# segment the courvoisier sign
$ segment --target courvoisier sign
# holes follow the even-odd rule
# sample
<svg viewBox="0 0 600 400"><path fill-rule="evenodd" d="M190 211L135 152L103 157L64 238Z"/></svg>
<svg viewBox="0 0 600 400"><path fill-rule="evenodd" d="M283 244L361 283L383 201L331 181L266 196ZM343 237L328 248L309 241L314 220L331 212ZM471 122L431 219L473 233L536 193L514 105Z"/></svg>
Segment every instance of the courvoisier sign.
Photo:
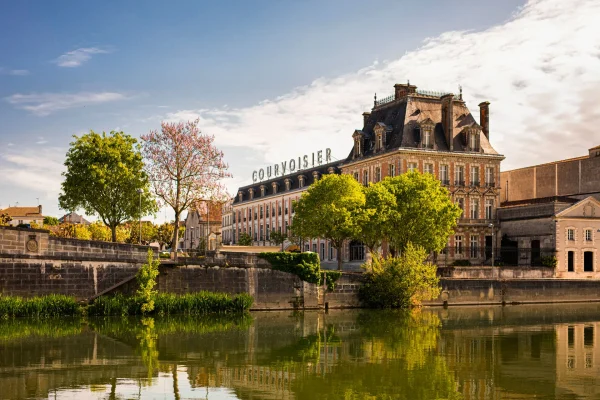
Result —
<svg viewBox="0 0 600 400"><path fill-rule="evenodd" d="M252 176L253 182L258 182L263 180L285 175L291 173L310 168L331 162L331 149L327 147L324 151L320 150L315 153L314 152L309 155L299 156L297 159L293 158L288 161L283 161L280 163L253 171Z"/></svg>

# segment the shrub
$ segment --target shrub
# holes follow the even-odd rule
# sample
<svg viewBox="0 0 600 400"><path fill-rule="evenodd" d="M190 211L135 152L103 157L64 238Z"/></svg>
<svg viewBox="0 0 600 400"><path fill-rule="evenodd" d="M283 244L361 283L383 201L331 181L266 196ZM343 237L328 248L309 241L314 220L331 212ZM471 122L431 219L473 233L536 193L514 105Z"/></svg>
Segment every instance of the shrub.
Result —
<svg viewBox="0 0 600 400"><path fill-rule="evenodd" d="M468 260L455 260L452 264L452 266L470 266L472 265L470 261Z"/></svg>
<svg viewBox="0 0 600 400"><path fill-rule="evenodd" d="M323 281L324 274L327 274L327 285L329 290L333 290L335 283L341 276L340 271L324 271L320 269L320 261L317 253L309 252L300 253L292 252L264 252L257 255L269 262L274 270L291 273L297 276L303 281L320 285Z"/></svg>
<svg viewBox="0 0 600 400"><path fill-rule="evenodd" d="M542 257L541 258L541 263L542 265L547 267L556 268L558 261L556 257L554 256L544 256Z"/></svg>
<svg viewBox="0 0 600 400"><path fill-rule="evenodd" d="M141 307L142 313L146 313L151 312L154 308L154 298L157 292L154 288L156 284L156 279L159 274L159 269L160 261L154 259L154 254L151 248L149 249L147 255L147 262L141 266L141 267L138 271L136 276L139 287L136 293L137 297L143 299L143 303Z"/></svg>
<svg viewBox="0 0 600 400"><path fill-rule="evenodd" d="M438 296L440 291L438 278L436 274L437 266L425 263L428 253L422 248L409 244L399 257L390 257L386 258L374 257L370 264L363 266L369 271L365 273L365 282L359 291L359 296L364 305L374 308L407 308L420 305L422 300L432 299Z"/></svg>
<svg viewBox="0 0 600 400"><path fill-rule="evenodd" d="M241 233L238 240L238 244L241 246L251 246L253 241L252 242L252 238L249 234L245 233Z"/></svg>
<svg viewBox="0 0 600 400"><path fill-rule="evenodd" d="M74 316L80 315L82 310L80 306L77 302L74 297L53 294L39 297L25 298L14 296L0 296L0 318L26 317L45 318L53 317Z"/></svg>

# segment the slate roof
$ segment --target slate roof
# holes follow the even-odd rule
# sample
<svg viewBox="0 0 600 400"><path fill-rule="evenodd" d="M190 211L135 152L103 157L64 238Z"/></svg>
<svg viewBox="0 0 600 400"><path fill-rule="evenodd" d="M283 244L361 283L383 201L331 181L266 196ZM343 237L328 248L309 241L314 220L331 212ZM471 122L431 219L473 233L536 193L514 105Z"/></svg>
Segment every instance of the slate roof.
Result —
<svg viewBox="0 0 600 400"><path fill-rule="evenodd" d="M445 138L442 122L442 116L441 97L425 95L417 93L409 93L404 97L373 108L366 120L362 129L357 131L364 133L365 137L363 152L363 157L353 158L353 147L344 163L371 157L375 152L375 136L374 129L376 125L385 124L387 130L385 148L383 152L404 148L418 148L420 141L419 124L429 118L435 124L434 131L435 151L449 151L450 147ZM461 132L469 126L478 126L476 121L464 102L458 99L453 99L453 152L467 152L465 138ZM490 144L488 138L482 133L480 137L480 145L483 154L498 154Z"/></svg>
<svg viewBox="0 0 600 400"><path fill-rule="evenodd" d="M90 222L87 220L82 216L74 212L73 212L66 214L59 218L59 222L63 223L64 222L75 224L90 225Z"/></svg>
<svg viewBox="0 0 600 400"><path fill-rule="evenodd" d="M249 189L254 188L254 196L252 200L258 200L273 196L280 196L283 194L292 192L297 190L304 189L314 182L313 172L318 171L320 176L330 173L327 171L331 167L335 168L335 173L340 173L338 167L340 163L338 160L330 163L308 169L304 169L284 176L251 184L240 188L234 197L233 204L239 204L250 200ZM299 178L302 174L305 177L303 189L299 187ZM286 191L285 188L285 180L290 178L291 182L290 190ZM277 193L273 193L272 182L277 182L278 186ZM260 186L265 184L265 195L261 196ZM243 198L241 202L238 193L243 192Z"/></svg>

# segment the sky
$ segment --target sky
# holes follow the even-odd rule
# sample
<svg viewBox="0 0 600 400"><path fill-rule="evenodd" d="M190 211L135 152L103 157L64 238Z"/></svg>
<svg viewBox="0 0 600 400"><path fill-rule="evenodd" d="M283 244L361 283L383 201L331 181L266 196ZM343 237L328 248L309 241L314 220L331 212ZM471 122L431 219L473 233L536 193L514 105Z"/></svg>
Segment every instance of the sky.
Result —
<svg viewBox="0 0 600 400"><path fill-rule="evenodd" d="M225 183L233 195L238 187L251 183L251 171L287 159L331 147L334 159L345 159L351 148L353 130L362 127L362 113L371 109L375 92L380 98L393 94L393 84L409 82L421 89L456 93L462 85L463 97L477 120L479 101L490 101L490 140L495 149L506 156L501 168L505 170L587 154L587 149L600 144L600 23L600 0L471 0L273 1L102 1L3 1L0 16L0 207L43 205L44 215L63 215L58 205L64 158L74 134L119 130L136 137L160 127L160 122L199 119L202 132L215 136L215 144L223 150L233 177ZM165 209L152 218L159 222L172 216Z"/></svg>

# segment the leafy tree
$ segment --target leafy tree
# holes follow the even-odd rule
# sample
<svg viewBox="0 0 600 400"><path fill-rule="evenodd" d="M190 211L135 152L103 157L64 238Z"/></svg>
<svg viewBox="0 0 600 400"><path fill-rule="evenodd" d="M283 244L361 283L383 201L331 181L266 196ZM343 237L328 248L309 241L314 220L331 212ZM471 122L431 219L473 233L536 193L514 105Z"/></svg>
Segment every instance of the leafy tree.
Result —
<svg viewBox="0 0 600 400"><path fill-rule="evenodd" d="M296 214L293 220L291 229L295 236L307 238L315 238L319 237L328 239L337 250L338 270L342 269L342 247L345 240L359 236L360 228L365 218L369 216L364 213L365 195L360 184L349 175L345 174L340 175L328 174L308 188L294 205Z"/></svg>
<svg viewBox="0 0 600 400"><path fill-rule="evenodd" d="M156 280L159 274L159 269L160 261L154 259L154 252L149 248L147 258L147 262L140 267L137 274L138 289L136 293L143 301L141 308L142 313L146 314L154 310L154 298L157 292L154 288L156 285Z"/></svg>
<svg viewBox="0 0 600 400"><path fill-rule="evenodd" d="M445 247L448 238L452 233L461 214L460 208L451 202L447 189L441 186L439 181L430 174L422 174L418 172L409 172L396 177L384 179L381 183L395 198L395 204L389 218L381 234L388 239L390 243L395 249L403 251L410 242L416 246L423 247L426 252L438 251Z"/></svg>
<svg viewBox="0 0 600 400"><path fill-rule="evenodd" d="M166 222L157 227L156 238L161 248L166 248L170 243L171 245L174 232L174 222ZM180 225L179 230L179 237L183 236L185 232L185 227Z"/></svg>
<svg viewBox="0 0 600 400"><path fill-rule="evenodd" d="M117 242L117 227L125 220L140 218L140 212L143 216L156 210L156 204L149 190L148 178L143 169L143 162L136 139L121 132L102 133L101 135L92 131L74 139L67 154L65 165L68 170L62 174L66 178L62 184L62 192L59 198L61 208L72 211L81 208L88 214L96 214L111 230L112 242ZM137 190L142 190L141 196Z"/></svg>
<svg viewBox="0 0 600 400"><path fill-rule="evenodd" d="M241 246L251 246L253 242L252 238L249 234L245 233L241 233L238 240L238 244Z"/></svg>
<svg viewBox="0 0 600 400"><path fill-rule="evenodd" d="M272 230L270 234L270 241L277 245L282 245L282 252L283 250L283 244L287 238L286 234L275 230Z"/></svg>
<svg viewBox="0 0 600 400"><path fill-rule="evenodd" d="M0 226L8 226L12 220L12 219L8 214L4 213L0 214Z"/></svg>
<svg viewBox="0 0 600 400"><path fill-rule="evenodd" d="M141 243L145 245L149 245L153 241L157 240L158 227L154 225L151 221L142 221L141 227L142 233L142 238ZM127 243L138 244L140 243L140 226L139 221L130 221L127 223L127 227L129 235L126 241Z"/></svg>
<svg viewBox="0 0 600 400"><path fill-rule="evenodd" d="M95 221L88 226L89 232L90 230L92 240L103 241L110 241L111 237L111 232L109 228L100 221Z"/></svg>
<svg viewBox="0 0 600 400"><path fill-rule="evenodd" d="M165 203L172 208L175 214L175 226L172 239L172 249L176 250L179 239L179 222L182 213L199 200L209 198L214 199L224 197L225 189L221 182L221 179L232 176L227 172L228 166L223 160L223 152L219 150L213 145L214 136L202 135L197 125L199 120L183 123L172 123L162 122L161 127L161 132L154 131L142 136L143 144L143 153L147 163L147 169L156 195Z"/></svg>
<svg viewBox="0 0 600 400"><path fill-rule="evenodd" d="M396 199L380 181L379 183L371 184L363 189L365 194L364 217L361 224L359 233L356 237L364 244L372 255L376 256L384 238L383 234L392 222L392 218L396 205Z"/></svg>
<svg viewBox="0 0 600 400"><path fill-rule="evenodd" d="M65 222L58 225L53 225L46 227L50 231L50 235L57 237L67 238L71 238L83 240L88 240L92 239L91 231L88 228L88 226L84 225L68 223Z"/></svg>
<svg viewBox="0 0 600 400"><path fill-rule="evenodd" d="M425 262L428 252L422 247L413 245L409 242L404 248L400 256L383 258L375 256L370 263L365 265L365 284L360 288L359 296L365 305L375 308L407 308L420 305L421 301L435 298L440 294L439 279L436 274L437 266Z"/></svg>
<svg viewBox="0 0 600 400"><path fill-rule="evenodd" d="M60 224L58 218L50 216L46 216L43 220L43 224L49 226L55 226Z"/></svg>

